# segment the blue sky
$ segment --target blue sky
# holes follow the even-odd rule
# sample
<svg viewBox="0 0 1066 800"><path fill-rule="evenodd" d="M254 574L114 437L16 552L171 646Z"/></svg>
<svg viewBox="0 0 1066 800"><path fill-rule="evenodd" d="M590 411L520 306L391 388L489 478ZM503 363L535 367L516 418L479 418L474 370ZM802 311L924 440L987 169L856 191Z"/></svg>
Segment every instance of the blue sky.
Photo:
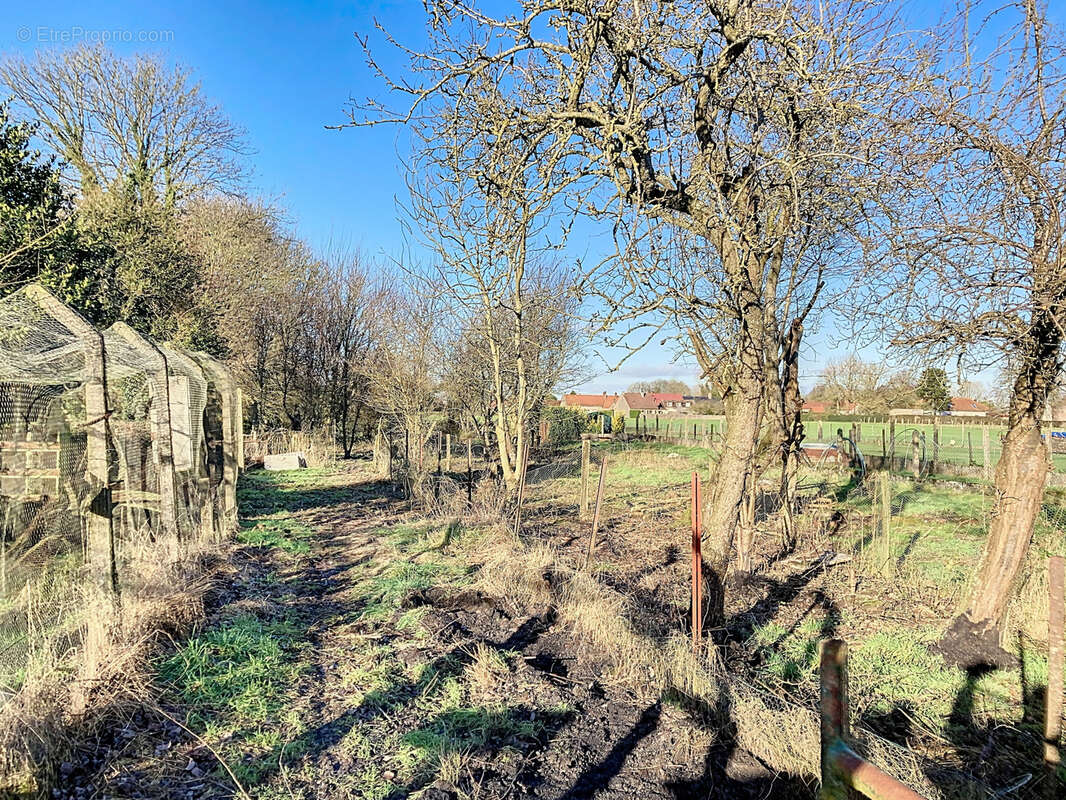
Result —
<svg viewBox="0 0 1066 800"><path fill-rule="evenodd" d="M299 235L319 249L331 243L356 246L385 259L399 257L404 243L394 201L405 192L398 156L406 151L406 132L396 128L329 130L324 126L344 122L347 99L378 93L354 35L372 33L375 18L404 40L417 41L421 36L422 4L418 0L290 3L223 0L159 4L128 0L108 2L16 2L0 0L0 52L23 51L105 39L120 53L155 49L195 70L205 90L247 134L254 190L286 207ZM693 379L693 368L669 363L669 353L655 347L627 363L620 372L595 378L585 387L613 391L639 379L662 376ZM810 337L802 369L805 387L811 385L822 363L847 354L846 343L836 343L832 325ZM909 12L916 23L932 21L940 12L940 2L912 2ZM1062 23L1066 11L1051 12ZM387 48L376 49L387 60Z"/></svg>

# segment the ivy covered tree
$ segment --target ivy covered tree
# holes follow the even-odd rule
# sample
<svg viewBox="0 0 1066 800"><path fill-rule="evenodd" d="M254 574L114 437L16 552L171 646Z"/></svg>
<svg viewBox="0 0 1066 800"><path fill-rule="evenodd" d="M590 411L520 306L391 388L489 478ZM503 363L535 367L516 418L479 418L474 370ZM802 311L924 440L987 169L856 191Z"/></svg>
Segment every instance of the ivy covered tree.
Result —
<svg viewBox="0 0 1066 800"><path fill-rule="evenodd" d="M950 398L948 378L945 370L938 368L926 368L921 374L916 393L926 406L934 411L945 411L950 409Z"/></svg>
<svg viewBox="0 0 1066 800"><path fill-rule="evenodd" d="M47 158L30 146L34 130L33 125L13 120L6 105L0 105L0 292L7 293L30 281L40 281L71 305L92 316L95 292L91 255L80 239L74 216L73 199L61 183L59 166L55 158Z"/></svg>

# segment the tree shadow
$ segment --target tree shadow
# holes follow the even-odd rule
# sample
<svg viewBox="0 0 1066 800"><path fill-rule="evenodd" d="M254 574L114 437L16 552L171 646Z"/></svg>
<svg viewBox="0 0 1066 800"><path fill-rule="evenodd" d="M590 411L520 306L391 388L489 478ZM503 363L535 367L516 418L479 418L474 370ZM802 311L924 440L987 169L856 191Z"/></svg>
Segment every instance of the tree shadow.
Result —
<svg viewBox="0 0 1066 800"><path fill-rule="evenodd" d="M739 747L737 726L733 717L732 700L724 683L714 704L688 698L683 698L683 704L714 733L714 740L705 757L701 774L696 779L666 783L666 787L677 800L690 800L695 797L713 798L717 800L771 800L775 798L813 798L815 794L813 787L799 777L772 771L756 757Z"/></svg>
<svg viewBox="0 0 1066 800"><path fill-rule="evenodd" d="M605 789L612 778L620 773L627 759L641 741L656 730L660 721L662 712L662 701L658 700L643 710L639 718L628 732L614 744L606 756L598 763L583 770L563 796L569 800L589 800L596 794Z"/></svg>

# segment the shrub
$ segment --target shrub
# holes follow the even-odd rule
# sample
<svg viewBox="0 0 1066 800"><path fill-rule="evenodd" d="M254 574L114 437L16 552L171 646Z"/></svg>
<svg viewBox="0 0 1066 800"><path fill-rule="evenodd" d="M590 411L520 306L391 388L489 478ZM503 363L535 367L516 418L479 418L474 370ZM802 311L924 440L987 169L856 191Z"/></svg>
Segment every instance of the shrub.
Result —
<svg viewBox="0 0 1066 800"><path fill-rule="evenodd" d="M548 423L548 443L556 445L576 440L587 427L587 422L585 413L579 409L575 409L563 407L546 407L543 413L543 417Z"/></svg>

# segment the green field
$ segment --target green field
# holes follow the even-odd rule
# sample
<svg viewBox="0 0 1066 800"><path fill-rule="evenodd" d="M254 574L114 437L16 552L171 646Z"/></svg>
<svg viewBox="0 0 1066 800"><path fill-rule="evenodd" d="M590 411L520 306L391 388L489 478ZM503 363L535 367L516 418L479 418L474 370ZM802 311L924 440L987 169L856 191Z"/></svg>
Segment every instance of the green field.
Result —
<svg viewBox="0 0 1066 800"><path fill-rule="evenodd" d="M983 466L982 430L987 429L989 433L991 460L995 465L1001 453L1001 438L1007 433L1004 425L986 425L955 420L940 424L938 460L960 466ZM724 426L724 416L671 415L649 416L640 418L640 430L663 436L685 437L721 434ZM883 455L883 449L892 452L889 423L876 422L857 422L860 451L865 455ZM918 431L924 438L927 459L933 457L934 427L933 423L918 423L897 421L895 427L895 453L900 456L910 453L912 431ZM837 430L841 429L845 437L850 437L852 422L847 421L804 418L806 441L830 443L835 440ZM1056 453L1053 458L1054 470L1066 473L1066 453ZM635 420L628 420L626 430L634 431Z"/></svg>

